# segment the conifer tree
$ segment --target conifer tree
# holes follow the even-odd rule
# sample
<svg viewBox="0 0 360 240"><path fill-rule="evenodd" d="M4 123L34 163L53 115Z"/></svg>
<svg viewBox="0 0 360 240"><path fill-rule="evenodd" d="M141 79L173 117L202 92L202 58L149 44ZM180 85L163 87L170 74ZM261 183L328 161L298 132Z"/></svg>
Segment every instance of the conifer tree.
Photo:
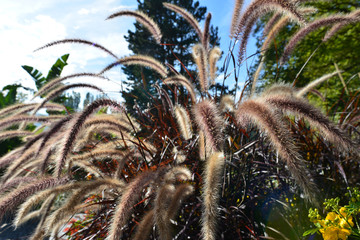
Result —
<svg viewBox="0 0 360 240"><path fill-rule="evenodd" d="M142 11L148 15L160 26L162 33L161 45L157 44L148 31L144 26L137 22L135 24L135 31L128 31L128 35L125 38L129 44L129 49L135 54L140 54L154 57L161 62L168 63L176 67L179 72L191 79L186 72L185 67L191 72L194 79L196 76L192 70L194 70L192 56L190 50L192 45L196 44L199 40L192 27L178 14L165 8L163 5L164 0L138 0L138 11ZM142 66L133 65L122 68L127 77L127 83L129 88L122 93L129 111L133 110L135 102L143 110L149 101L152 101L153 97L157 95L156 90L153 85L155 82L161 84L161 77L155 72ZM184 8L195 17L201 26L206 16L206 7L201 7L198 1L189 0L185 1L181 0L173 0L169 2ZM210 45L219 45L218 28L211 26L210 31Z"/></svg>

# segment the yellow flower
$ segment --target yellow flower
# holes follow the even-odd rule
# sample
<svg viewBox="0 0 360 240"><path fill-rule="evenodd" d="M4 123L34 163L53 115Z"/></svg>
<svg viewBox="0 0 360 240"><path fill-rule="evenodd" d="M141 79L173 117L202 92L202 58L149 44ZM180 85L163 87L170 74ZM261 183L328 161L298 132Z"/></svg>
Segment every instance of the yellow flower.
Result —
<svg viewBox="0 0 360 240"><path fill-rule="evenodd" d="M340 226L341 228L345 228L350 229L353 225L354 227L353 219L351 215L350 218L349 216L346 222L346 220L342 218L340 221Z"/></svg>
<svg viewBox="0 0 360 240"><path fill-rule="evenodd" d="M337 219L335 218L339 216L334 212L329 212L327 215L325 220L335 221L333 220Z"/></svg>
<svg viewBox="0 0 360 240"><path fill-rule="evenodd" d="M345 218L347 217L346 208L345 207L341 207L340 210L339 209L341 215Z"/></svg>
<svg viewBox="0 0 360 240"><path fill-rule="evenodd" d="M324 239L325 240L338 240L338 228L336 227L326 227L328 228L320 229L320 233L321 232Z"/></svg>
<svg viewBox="0 0 360 240"><path fill-rule="evenodd" d="M348 237L351 233L351 231L347 229L341 229L338 227L331 226L318 230L321 232L324 239L325 240L347 240Z"/></svg>

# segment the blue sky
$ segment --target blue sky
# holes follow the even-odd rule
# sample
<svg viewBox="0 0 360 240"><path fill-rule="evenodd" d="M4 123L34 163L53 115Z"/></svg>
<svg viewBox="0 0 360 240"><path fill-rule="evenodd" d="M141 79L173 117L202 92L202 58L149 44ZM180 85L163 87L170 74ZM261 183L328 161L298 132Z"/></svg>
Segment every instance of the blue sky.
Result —
<svg viewBox="0 0 360 240"><path fill-rule="evenodd" d="M32 51L52 41L68 38L81 38L102 44L119 56L131 55L123 36L129 29L133 29L134 19L126 17L105 21L106 17L112 13L124 9L136 9L138 3L134 0L18 0L1 0L0 7L0 37L1 41L0 50L0 63L2 75L0 87L16 82L20 82L25 86L35 89L35 85L28 74L20 66L27 65L34 66L46 74L53 63L63 54L70 53L69 66L65 67L63 75L79 72L97 72L113 60L97 49L76 44L64 44L45 49L37 52ZM221 37L221 47L225 53L230 43L229 32L234 0L200 0L200 6L206 6L213 16L212 23L219 27L219 33ZM119 84L126 79L126 75L117 70L110 72L107 76L115 82L100 83L92 79L89 82L100 86L111 95L118 97L114 92L121 90ZM252 50L248 50L249 55Z"/></svg>

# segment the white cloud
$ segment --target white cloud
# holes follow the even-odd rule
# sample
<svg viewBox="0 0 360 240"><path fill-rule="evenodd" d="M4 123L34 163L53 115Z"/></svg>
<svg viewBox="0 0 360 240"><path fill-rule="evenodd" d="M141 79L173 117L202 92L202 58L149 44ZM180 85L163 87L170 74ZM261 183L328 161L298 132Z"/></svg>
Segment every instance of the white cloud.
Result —
<svg viewBox="0 0 360 240"><path fill-rule="evenodd" d="M79 16L80 15L88 15L90 12L88 9L82 8L78 11Z"/></svg>

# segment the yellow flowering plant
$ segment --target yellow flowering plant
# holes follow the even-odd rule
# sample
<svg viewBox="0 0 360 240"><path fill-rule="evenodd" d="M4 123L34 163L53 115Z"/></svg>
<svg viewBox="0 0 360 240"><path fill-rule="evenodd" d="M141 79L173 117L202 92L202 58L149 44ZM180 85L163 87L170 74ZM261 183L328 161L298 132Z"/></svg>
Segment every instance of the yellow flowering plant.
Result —
<svg viewBox="0 0 360 240"><path fill-rule="evenodd" d="M311 235L315 233L320 233L324 240L346 240L350 235L352 239L360 239L360 230L358 222L356 217L360 212L360 192L358 188L354 188L352 189L348 188L349 193L345 194L350 200L348 205L342 206L339 205L340 199L339 197L330 199L325 199L324 203L325 209L329 211L324 220L320 215L318 209L309 208L309 217L311 222L313 222L316 228L306 231L303 236Z"/></svg>

